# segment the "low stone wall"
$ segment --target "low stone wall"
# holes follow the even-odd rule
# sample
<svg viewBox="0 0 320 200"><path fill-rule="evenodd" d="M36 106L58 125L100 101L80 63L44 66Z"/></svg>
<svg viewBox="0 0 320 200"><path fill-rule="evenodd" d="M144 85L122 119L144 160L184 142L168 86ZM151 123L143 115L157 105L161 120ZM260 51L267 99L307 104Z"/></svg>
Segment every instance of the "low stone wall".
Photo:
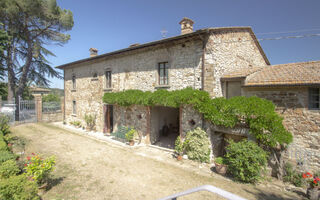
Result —
<svg viewBox="0 0 320 200"><path fill-rule="evenodd" d="M42 115L42 122L54 122L63 121L63 113L62 111L59 111L55 112L43 112Z"/></svg>

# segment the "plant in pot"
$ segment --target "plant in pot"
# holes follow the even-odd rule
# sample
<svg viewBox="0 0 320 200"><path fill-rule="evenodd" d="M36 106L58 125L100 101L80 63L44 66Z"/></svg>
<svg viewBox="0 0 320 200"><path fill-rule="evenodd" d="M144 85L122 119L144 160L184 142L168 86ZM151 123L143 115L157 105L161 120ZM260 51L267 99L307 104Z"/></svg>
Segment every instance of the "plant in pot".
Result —
<svg viewBox="0 0 320 200"><path fill-rule="evenodd" d="M125 135L126 138L129 143L130 146L133 146L134 144L134 138L136 134L136 130L132 128L132 129L129 130Z"/></svg>
<svg viewBox="0 0 320 200"><path fill-rule="evenodd" d="M313 177L311 173L307 172L308 173L303 173L302 176L303 178L308 180L309 186L307 189L307 193L308 199L313 200L319 200L320 196L320 177L318 173L316 173Z"/></svg>
<svg viewBox="0 0 320 200"><path fill-rule="evenodd" d="M227 171L227 165L224 163L226 163L224 158L222 157L217 157L217 159L216 157L214 161L215 165L215 168L217 172L218 173L222 175L225 175Z"/></svg>
<svg viewBox="0 0 320 200"><path fill-rule="evenodd" d="M96 116L94 115L88 114L90 115L85 114L84 118L86 123L86 129L89 131L91 131L95 129L95 126L96 122L95 124L96 118Z"/></svg>
<svg viewBox="0 0 320 200"><path fill-rule="evenodd" d="M184 151L184 144L180 137L181 136L178 136L175 142L175 152L177 156L177 160L180 161L182 160L183 153Z"/></svg>

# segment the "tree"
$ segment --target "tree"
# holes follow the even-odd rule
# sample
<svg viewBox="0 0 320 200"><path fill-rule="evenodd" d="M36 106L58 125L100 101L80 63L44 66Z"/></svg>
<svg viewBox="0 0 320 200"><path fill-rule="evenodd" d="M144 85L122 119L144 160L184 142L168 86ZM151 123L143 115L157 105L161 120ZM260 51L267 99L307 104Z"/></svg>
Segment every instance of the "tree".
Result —
<svg viewBox="0 0 320 200"><path fill-rule="evenodd" d="M8 42L8 37L7 33L3 30L0 29L0 79L4 80L3 79L4 74L5 76L5 69L3 64L4 58L4 51Z"/></svg>
<svg viewBox="0 0 320 200"><path fill-rule="evenodd" d="M43 96L42 101L45 102L60 102L60 96L58 94L50 93L50 94Z"/></svg>
<svg viewBox="0 0 320 200"><path fill-rule="evenodd" d="M8 81L8 99L15 99L17 105L19 101L19 96L22 95L28 81L35 83L37 85L48 86L50 82L46 77L53 77L62 78L59 72L50 66L46 56L55 56L52 52L48 50L45 46L52 44L58 45L62 45L70 39L70 35L63 33L73 28L73 16L71 11L62 9L57 5L56 0L0 0L0 21L2 24L0 28L6 31L9 36L9 43L5 50L5 62L7 67ZM16 113L16 119L19 119L18 113L19 111L17 108Z"/></svg>

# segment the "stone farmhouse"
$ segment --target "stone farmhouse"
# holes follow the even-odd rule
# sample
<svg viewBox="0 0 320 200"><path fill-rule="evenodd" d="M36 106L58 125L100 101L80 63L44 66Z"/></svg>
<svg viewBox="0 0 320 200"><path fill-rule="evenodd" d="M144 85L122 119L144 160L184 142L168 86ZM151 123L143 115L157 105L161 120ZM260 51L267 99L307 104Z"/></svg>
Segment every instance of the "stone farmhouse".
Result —
<svg viewBox="0 0 320 200"><path fill-rule="evenodd" d="M288 156L301 164L300 157L314 169L320 167L320 113L319 109L320 69L320 61L279 65L271 65L252 30L250 27L233 27L209 28L193 31L193 21L187 18L183 18L180 23L181 27L181 35L143 44L135 44L123 49L97 56L97 49L90 48L90 57L63 65L57 67L64 70L65 108L64 118L68 123L76 120L84 122L84 114L96 114L96 130L107 134L118 130L122 126L132 126L142 134L142 143L151 144L172 148L177 135L185 135L186 132L199 126L205 129L210 136L214 156L222 155L224 149L224 138L231 138L238 140L249 136L245 130L229 129L221 129L205 121L202 116L189 106L183 106L178 109L160 106L151 107L133 106L127 108L115 105L105 105L102 101L102 96L107 92L116 92L131 89L138 89L144 91L155 91L160 89L175 90L190 87L208 92L212 98L223 96L227 98L240 95L249 96L254 95L271 100L277 105L279 113L283 115L285 125L294 135L294 142L291 146ZM169 127L169 136L162 135L164 126Z"/></svg>

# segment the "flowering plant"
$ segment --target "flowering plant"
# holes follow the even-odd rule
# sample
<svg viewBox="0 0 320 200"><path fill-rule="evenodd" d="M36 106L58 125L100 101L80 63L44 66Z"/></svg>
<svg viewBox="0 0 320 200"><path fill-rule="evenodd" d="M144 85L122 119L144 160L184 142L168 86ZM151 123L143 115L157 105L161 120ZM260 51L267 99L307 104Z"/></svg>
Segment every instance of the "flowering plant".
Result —
<svg viewBox="0 0 320 200"><path fill-rule="evenodd" d="M24 169L26 172L27 176L31 177L31 178L39 184L44 183L47 179L52 171L53 171L55 163L55 157L52 156L46 159L42 159L40 156L33 153L32 152L32 157L28 156L27 158L27 162L25 165Z"/></svg>
<svg viewBox="0 0 320 200"><path fill-rule="evenodd" d="M320 178L317 176L313 176L311 173L307 172L308 173L303 173L302 176L304 179L309 179L310 186L313 188L318 187L320 186Z"/></svg>

